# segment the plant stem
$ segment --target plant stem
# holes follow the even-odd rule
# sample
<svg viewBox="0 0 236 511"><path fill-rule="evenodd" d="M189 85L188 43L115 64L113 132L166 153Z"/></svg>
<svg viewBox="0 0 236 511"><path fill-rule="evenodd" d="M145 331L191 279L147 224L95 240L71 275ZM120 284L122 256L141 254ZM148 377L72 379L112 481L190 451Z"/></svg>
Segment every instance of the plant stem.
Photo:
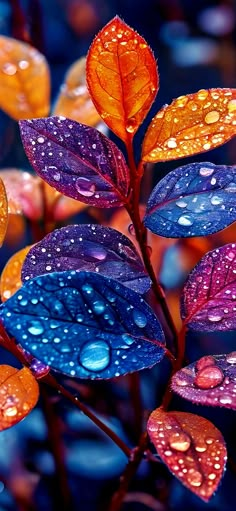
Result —
<svg viewBox="0 0 236 511"><path fill-rule="evenodd" d="M142 432L143 420L143 411L141 394L140 383L140 377L138 372L134 372L134 373L128 375L129 382L129 386L131 401L133 408L134 423L133 432L134 430L136 440L138 440L139 439Z"/></svg>
<svg viewBox="0 0 236 511"><path fill-rule="evenodd" d="M162 409L167 410L169 406L173 396L173 393L171 389L171 384L172 376L180 369L181 369L183 362L185 353L186 335L186 326L183 322L183 325L177 337L178 343L178 354L177 358L173 361L171 374L170 375L165 392L163 396L161 407Z"/></svg>
<svg viewBox="0 0 236 511"><path fill-rule="evenodd" d="M19 0L10 0L10 2L12 10L12 36L17 39L19 39L25 42L29 43L31 42L29 33L27 29L26 17L22 8Z"/></svg>

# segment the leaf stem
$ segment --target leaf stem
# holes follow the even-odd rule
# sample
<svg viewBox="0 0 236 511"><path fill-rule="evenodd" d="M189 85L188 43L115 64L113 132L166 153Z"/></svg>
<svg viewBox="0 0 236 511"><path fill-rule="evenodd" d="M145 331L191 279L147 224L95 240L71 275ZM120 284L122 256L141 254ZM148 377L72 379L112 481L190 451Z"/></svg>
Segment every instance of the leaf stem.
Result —
<svg viewBox="0 0 236 511"><path fill-rule="evenodd" d="M165 392L163 396L162 401L161 408L166 411L168 408L172 399L173 395L173 393L171 387L171 381L174 374L182 367L185 353L186 335L186 326L184 322L182 326L182 327L177 337L178 344L177 348L178 348L177 352L178 354L177 358L173 361L172 370L166 388Z"/></svg>

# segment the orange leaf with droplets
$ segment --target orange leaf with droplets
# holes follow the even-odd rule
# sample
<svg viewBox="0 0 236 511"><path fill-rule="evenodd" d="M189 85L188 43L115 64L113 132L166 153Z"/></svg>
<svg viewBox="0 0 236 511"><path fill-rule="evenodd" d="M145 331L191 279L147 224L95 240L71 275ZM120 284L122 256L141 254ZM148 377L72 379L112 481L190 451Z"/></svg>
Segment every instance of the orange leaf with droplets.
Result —
<svg viewBox="0 0 236 511"><path fill-rule="evenodd" d="M108 23L99 33L94 40L90 48L87 59L87 84L92 99L99 113L111 130L125 142L132 139L149 110L158 90L158 77L155 59L151 50L144 39L117 16Z"/></svg>
<svg viewBox="0 0 236 511"><path fill-rule="evenodd" d="M0 106L8 115L17 120L28 118L47 116L50 108L50 77L47 62L43 55L30 45L9 37L4 36L0 36Z"/></svg>
<svg viewBox="0 0 236 511"><path fill-rule="evenodd" d="M156 409L149 417L147 428L148 433L160 457L174 475L191 491L205 501L209 500L217 489L224 472L227 454L224 440L222 434L211 422L200 416L183 412L165 412L160 409Z"/></svg>
<svg viewBox="0 0 236 511"><path fill-rule="evenodd" d="M0 365L0 430L6 429L16 424L28 415L35 406L38 400L39 394L39 388L36 380L29 369L24 367L24 368L20 370L7 365Z"/></svg>
<svg viewBox="0 0 236 511"><path fill-rule="evenodd" d="M7 228L8 216L8 205L5 187L3 182L1 178L0 180L0 246L1 246L5 237Z"/></svg>
<svg viewBox="0 0 236 511"><path fill-rule="evenodd" d="M3 270L1 275L0 286L0 294L2 302L3 302L9 298L20 288L22 284L21 277L21 270L26 256L30 249L34 245L30 245L20 250L13 255L8 261Z"/></svg>
<svg viewBox="0 0 236 511"><path fill-rule="evenodd" d="M18 243L22 242L25 232L26 227L25 218L22 216L18 214L9 214L8 219L8 223L7 230L4 243L8 246L11 247L15 248Z"/></svg>
<svg viewBox="0 0 236 511"><path fill-rule="evenodd" d="M236 129L236 89L216 89L201 90L196 93L180 97L176 99L169 105L163 106L153 119L145 135L142 150L142 160L146 162L152 162L172 160L207 151L215 148L230 140L235 135Z"/></svg>
<svg viewBox="0 0 236 511"><path fill-rule="evenodd" d="M53 115L61 115L81 123L93 126L97 125L101 119L91 100L86 83L86 61L85 57L82 57L70 67L65 77L65 81L61 87L60 93L53 111Z"/></svg>
<svg viewBox="0 0 236 511"><path fill-rule="evenodd" d="M5 187L8 200L8 212L12 214L22 214L32 220L37 220L41 218L43 208L40 180L38 176L34 176L28 172L13 168L0 170L0 175Z"/></svg>

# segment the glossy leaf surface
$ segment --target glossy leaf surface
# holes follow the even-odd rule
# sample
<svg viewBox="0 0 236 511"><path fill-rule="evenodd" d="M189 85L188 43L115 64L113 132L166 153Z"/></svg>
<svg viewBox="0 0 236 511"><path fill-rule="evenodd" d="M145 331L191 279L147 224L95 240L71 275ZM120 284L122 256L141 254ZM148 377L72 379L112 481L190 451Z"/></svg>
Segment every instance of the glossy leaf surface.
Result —
<svg viewBox="0 0 236 511"><path fill-rule="evenodd" d="M39 178L27 172L13 168L9 168L0 171L0 176L5 186L8 200L8 211L12 214L22 214L32 220L37 220L41 218L42 214L43 204Z"/></svg>
<svg viewBox="0 0 236 511"><path fill-rule="evenodd" d="M187 237L208 235L219 231L236 221L236 201L235 197L236 187L236 166L215 165L212 163L207 162L205 163L193 163L176 169L171 172L158 183L152 192L148 201L144 223L150 230L156 234L167 237Z"/></svg>
<svg viewBox="0 0 236 511"><path fill-rule="evenodd" d="M0 72L1 76L0 83L0 108L10 116L17 120L21 119L46 116L48 114L50 106L50 77L47 62L43 55L33 47L26 43L4 36L0 36Z"/></svg>
<svg viewBox="0 0 236 511"><path fill-rule="evenodd" d="M222 355L206 356L182 369L175 374L172 379L172 389L183 398L202 405L222 407L228 408L236 410L236 352L232 352L227 354Z"/></svg>
<svg viewBox="0 0 236 511"><path fill-rule="evenodd" d="M0 422L0 430L6 429L16 424L26 417L35 406L38 400L39 392L38 384L31 372L27 367L20 370L8 365L0 365L0 409L1 413Z"/></svg>
<svg viewBox="0 0 236 511"><path fill-rule="evenodd" d="M54 273L37 277L24 285L15 295L2 305L1 316L7 331L28 351L34 355L45 364L67 375L93 379L98 378L112 378L127 373L150 367L160 361L164 354L164 336L159 322L150 308L138 294L114 280L89 272L68 271L60 273Z"/></svg>
<svg viewBox="0 0 236 511"><path fill-rule="evenodd" d="M8 261L3 270L1 275L0 286L0 291L1 299L3 302L8 299L20 288L22 284L21 277L21 271L24 260L31 247L32 246L27 246L14 254Z"/></svg>
<svg viewBox="0 0 236 511"><path fill-rule="evenodd" d="M96 129L62 117L50 117L30 121L26 120L20 122L22 139L26 153L32 165L40 177L63 194L91 205L101 207L121 206L126 200L129 187L129 171L123 155L116 145Z"/></svg>
<svg viewBox="0 0 236 511"><path fill-rule="evenodd" d="M150 162L163 161L176 159L207 151L216 147L231 139L235 134L236 112L236 89L226 89L215 88L207 90L202 89L196 93L183 96L173 100L172 104L163 106L153 119L146 133L143 144L142 153L142 157L143 161Z"/></svg>
<svg viewBox="0 0 236 511"><path fill-rule="evenodd" d="M87 82L91 97L98 111L102 118L113 132L125 141L133 136L146 116L155 97L159 86L157 70L154 55L144 39L117 16L98 33L90 48L87 59Z"/></svg>
<svg viewBox="0 0 236 511"><path fill-rule="evenodd" d="M5 186L1 178L0 179L0 247L1 247L5 237L7 228L8 218L8 204Z"/></svg>
<svg viewBox="0 0 236 511"><path fill-rule="evenodd" d="M207 253L196 266L189 275L185 284L182 296L181 307L181 314L183 319L189 328L200 331L219 331L234 330L236 327L236 244L228 244Z"/></svg>
<svg viewBox="0 0 236 511"><path fill-rule="evenodd" d="M119 281L131 289L138 292L143 293L150 289L151 282L143 266L140 258L134 246L127 237L115 230L110 228L98 225L85 224L69 226L56 230L49 234L40 242L31 249L24 263L22 271L22 278L26 281L36 276L57 271L65 271L70 269L96 272Z"/></svg>
<svg viewBox="0 0 236 511"><path fill-rule="evenodd" d="M174 475L192 492L205 501L209 500L217 489L224 472L227 454L224 440L222 435L218 429L210 422L204 418L193 414L182 412L165 412L157 408L150 416L148 421L147 430L152 441L160 457Z"/></svg>
<svg viewBox="0 0 236 511"><path fill-rule="evenodd" d="M65 77L65 81L61 87L60 93L53 111L53 115L61 115L82 123L92 126L96 126L101 119L91 100L86 83L86 61L85 57L82 57L69 68Z"/></svg>

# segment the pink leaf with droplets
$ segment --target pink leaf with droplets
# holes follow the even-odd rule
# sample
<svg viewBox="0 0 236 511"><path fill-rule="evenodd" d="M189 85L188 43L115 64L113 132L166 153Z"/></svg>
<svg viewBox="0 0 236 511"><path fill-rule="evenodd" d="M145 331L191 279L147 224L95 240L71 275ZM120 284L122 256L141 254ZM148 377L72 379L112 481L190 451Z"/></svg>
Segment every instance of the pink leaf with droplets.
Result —
<svg viewBox="0 0 236 511"><path fill-rule="evenodd" d="M224 440L222 435L218 429L210 422L204 418L193 414L182 412L166 412L160 409L156 409L149 417L147 428L148 433L158 453L162 460L173 474L191 491L206 502L212 497L218 486L224 472L227 454Z"/></svg>
<svg viewBox="0 0 236 511"><path fill-rule="evenodd" d="M183 398L202 405L222 407L228 408L236 410L236 352L232 352L227 354L212 356L206 356L182 369L175 374L172 379L172 389Z"/></svg>
<svg viewBox="0 0 236 511"><path fill-rule="evenodd" d="M208 252L199 262L189 275L185 284L181 301L181 314L182 318L189 328L200 331L219 331L234 330L236 327L236 244L228 244Z"/></svg>

